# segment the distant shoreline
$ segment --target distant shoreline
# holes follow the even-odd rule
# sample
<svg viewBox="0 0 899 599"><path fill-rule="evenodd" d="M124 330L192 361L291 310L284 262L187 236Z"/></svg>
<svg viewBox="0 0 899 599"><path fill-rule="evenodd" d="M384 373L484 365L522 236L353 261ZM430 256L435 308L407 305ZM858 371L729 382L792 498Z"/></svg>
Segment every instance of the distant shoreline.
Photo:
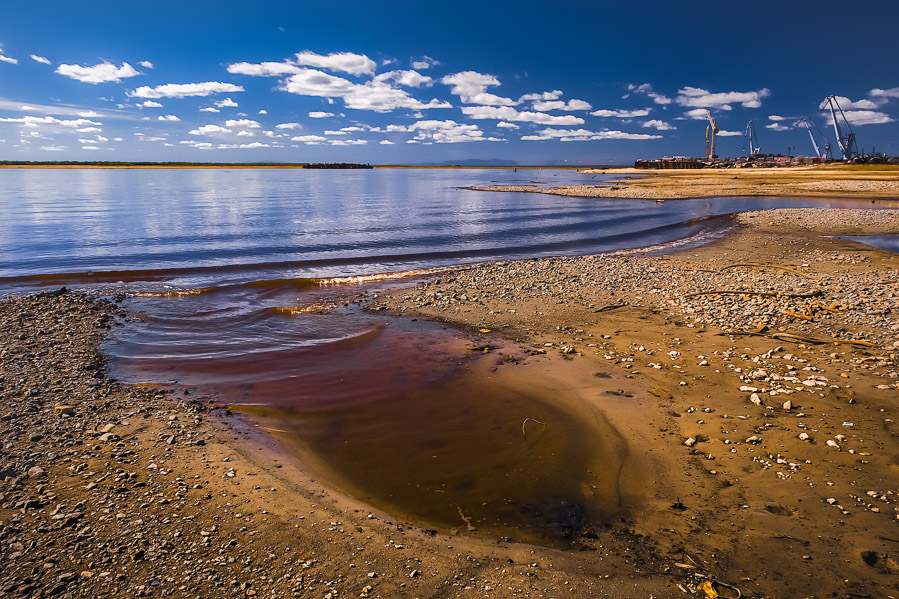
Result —
<svg viewBox="0 0 899 599"><path fill-rule="evenodd" d="M233 163L151 163L127 164L84 162L86 163L26 163L0 164L0 169L297 169L320 170L357 170L357 168L342 168L326 169L307 166L301 163L251 163L247 164ZM620 169L625 167L562 166L548 165L515 166L501 165L496 166L478 165L391 165L373 165L359 168L384 169L466 169L543 170L547 169L566 170Z"/></svg>

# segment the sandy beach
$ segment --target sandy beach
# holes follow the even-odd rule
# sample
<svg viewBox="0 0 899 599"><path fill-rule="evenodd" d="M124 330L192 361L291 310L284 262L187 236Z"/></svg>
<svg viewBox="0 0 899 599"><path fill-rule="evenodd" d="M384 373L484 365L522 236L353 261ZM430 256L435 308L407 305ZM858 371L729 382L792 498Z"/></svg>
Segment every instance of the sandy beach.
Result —
<svg viewBox="0 0 899 599"><path fill-rule="evenodd" d="M619 506L605 521L573 519L552 548L474 528L461 512L457 529L434 529L403 513L384 513L336 489L277 437L204 398L180 398L151 388L122 385L106 377L99 342L116 320L128 317L114 302L69 292L9 299L0 303L0 400L4 445L0 489L0 533L4 566L0 586L8 595L242 597L890 597L899 592L899 521L895 405L899 392L899 255L821 235L899 232L897 211L822 211L807 209L747 213L737 216L733 232L710 244L663 255L631 253L493 263L458 270L376 297L369 309L411 318L433 319L457 328L478 380L535 389L586 430L601 431L617 455L612 483ZM577 466L598 477L609 464L598 458ZM608 491L586 487L585 500ZM547 426L540 434L566 435Z"/></svg>
<svg viewBox="0 0 899 599"><path fill-rule="evenodd" d="M682 199L705 197L845 197L896 198L899 194L899 167L883 165L825 165L804 167L684 170L606 169L584 170L588 173L623 175L612 184L545 187L529 185L514 186L502 185L472 187L477 190L506 192L513 191L572 196L613 198Z"/></svg>

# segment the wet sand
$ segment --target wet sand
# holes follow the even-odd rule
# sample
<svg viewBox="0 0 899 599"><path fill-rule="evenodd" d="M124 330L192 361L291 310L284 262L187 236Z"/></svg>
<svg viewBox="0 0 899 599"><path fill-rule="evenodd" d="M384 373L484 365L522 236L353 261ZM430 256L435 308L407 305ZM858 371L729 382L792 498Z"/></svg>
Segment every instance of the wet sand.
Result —
<svg viewBox="0 0 899 599"><path fill-rule="evenodd" d="M621 255L496 263L448 273L413 288L381 294L371 309L446 322L459 330L467 374L449 393L471 397L508 389L506 401L484 408L484 428L510 447L504 457L541 459L527 443L550 439L549 454L560 452L572 472L561 498L600 507L582 519L577 509L555 517L559 543L528 544L540 535L517 537L463 510L453 530L445 510L430 522L407 517L408 503L364 494L364 477L379 477L366 462L341 464L339 450L356 457L366 449L311 437L307 451L297 451L283 432L281 414L237 415L200 397L185 402L147 388L123 386L104 377L97 343L119 309L74 293L0 302L0 391L3 409L4 467L0 504L4 587L15 596L32 594L191 596L552 597L639 597L720 596L776 597L895 596L899 566L895 401L899 393L899 256L849 242L819 237L821 233L899 232L894 211L821 213L803 210L741 215L742 229L714 244L665 256ZM398 427L377 433L376 439L403 431L439 438L440 427L416 429L399 404ZM335 471L323 481L310 455L337 455ZM516 394L530 398L521 414L511 408ZM466 449L464 456L495 451L489 444ZM402 471L384 474L399 484Z"/></svg>
<svg viewBox="0 0 899 599"><path fill-rule="evenodd" d="M678 170L616 169L585 170L586 173L621 174L622 178L609 184L544 187L528 185L513 186L503 185L470 187L475 190L503 192L522 192L585 197L656 199L664 200L709 197L819 197L850 198L869 197L895 200L899 194L899 167L888 165L863 165L853 166L827 165L807 167Z"/></svg>

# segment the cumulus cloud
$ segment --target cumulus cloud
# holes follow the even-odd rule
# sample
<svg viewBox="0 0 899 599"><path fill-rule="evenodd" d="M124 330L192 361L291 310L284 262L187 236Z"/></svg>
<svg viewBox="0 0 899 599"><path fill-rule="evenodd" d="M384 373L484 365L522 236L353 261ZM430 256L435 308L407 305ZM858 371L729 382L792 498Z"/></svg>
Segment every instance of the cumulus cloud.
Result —
<svg viewBox="0 0 899 599"><path fill-rule="evenodd" d="M592 131L583 129L569 130L546 128L533 135L522 136L521 139L527 141L537 141L557 139L561 141L585 141L611 139L628 140L641 140L660 139L661 135L627 133L620 131Z"/></svg>
<svg viewBox="0 0 899 599"><path fill-rule="evenodd" d="M882 112L867 110L844 110L844 115L851 125L861 126L863 125L891 123L897 120Z"/></svg>
<svg viewBox="0 0 899 599"><path fill-rule="evenodd" d="M308 113L309 118L324 118L333 117L334 115L333 113L320 111L313 111Z"/></svg>
<svg viewBox="0 0 899 599"><path fill-rule="evenodd" d="M232 100L230 97L226 97L226 98L220 101L215 103L215 106L219 108L228 107L238 107L238 103Z"/></svg>
<svg viewBox="0 0 899 599"><path fill-rule="evenodd" d="M56 146L41 146L40 149L44 151L48 151L55 152L62 151L66 149L66 148L67 147L58 145Z"/></svg>
<svg viewBox="0 0 899 599"><path fill-rule="evenodd" d="M534 110L540 111L542 112L556 110L566 111L583 110L589 110L593 107L588 103L584 101L576 99L572 99L567 102L561 100L535 101L532 106Z"/></svg>
<svg viewBox="0 0 899 599"><path fill-rule="evenodd" d="M834 96L841 109L846 110L877 110L883 103L883 101L875 102L867 99L863 99L858 101L851 101L848 97L840 96ZM822 103L819 107L821 110L825 109L825 103Z"/></svg>
<svg viewBox="0 0 899 599"><path fill-rule="evenodd" d="M394 142L387 140L382 140L378 143L381 145L394 145Z"/></svg>
<svg viewBox="0 0 899 599"><path fill-rule="evenodd" d="M788 126L784 125L779 122L774 122L764 126L765 128L773 131L778 131L778 132L791 130L792 128Z"/></svg>
<svg viewBox="0 0 899 599"><path fill-rule="evenodd" d="M43 64L50 65L51 61L45 57L33 54L32 55L31 53L30 58L35 61Z"/></svg>
<svg viewBox="0 0 899 599"><path fill-rule="evenodd" d="M243 62L231 64L227 66L227 72L234 74L239 74L253 76L284 76L296 73L302 70L299 66L290 62L263 62L258 64Z"/></svg>
<svg viewBox="0 0 899 599"><path fill-rule="evenodd" d="M55 72L57 73L79 81L96 85L96 84L108 82L118 82L125 78L133 77L142 74L126 62L119 67L110 62L104 62L91 66L86 66L71 64L60 64Z"/></svg>
<svg viewBox="0 0 899 599"><path fill-rule="evenodd" d="M161 115L156 118L160 121L171 121L173 122L180 121L180 118L175 115L174 115L168 114L170 115Z"/></svg>
<svg viewBox="0 0 899 599"><path fill-rule="evenodd" d="M585 123L584 119L570 115L551 115L540 112L520 111L508 106L495 107L491 106L470 106L461 108L463 113L473 119L492 119L517 122L531 122L552 125L576 125Z"/></svg>
<svg viewBox="0 0 899 599"><path fill-rule="evenodd" d="M642 125L643 128L654 128L661 131L671 130L675 130L677 128L664 121L654 119L654 120L645 121Z"/></svg>
<svg viewBox="0 0 899 599"><path fill-rule="evenodd" d="M356 139L333 139L329 141L330 145L335 146L363 145L368 144L368 140Z"/></svg>
<svg viewBox="0 0 899 599"><path fill-rule="evenodd" d="M291 141L301 142L307 144L315 144L328 141L326 137L315 135L306 135L300 136L291 137Z"/></svg>
<svg viewBox="0 0 899 599"><path fill-rule="evenodd" d="M563 92L559 90L553 90L555 91L528 94L521 96L520 101L547 101L558 100L563 94Z"/></svg>
<svg viewBox="0 0 899 599"><path fill-rule="evenodd" d="M663 105L667 105L671 103L671 99L654 91L652 85L648 83L638 85L630 84L626 88L631 92L640 95L644 95L652 99L656 104ZM623 97L628 98L629 94Z"/></svg>
<svg viewBox="0 0 899 599"><path fill-rule="evenodd" d="M732 131L720 129L715 135L721 137L738 136L743 135L743 132L737 131Z"/></svg>
<svg viewBox="0 0 899 599"><path fill-rule="evenodd" d="M422 75L416 71L412 70L396 70L374 76L374 81L394 82L395 84L406 87L420 87L425 86L430 87L433 83L433 79L428 76Z"/></svg>
<svg viewBox="0 0 899 599"><path fill-rule="evenodd" d="M88 126L102 126L102 123L83 118L66 120L62 120L49 116L38 117L34 116L26 116L20 117L0 118L0 122L17 123L23 124L25 127L34 128L44 125L55 125L67 128L76 129Z"/></svg>
<svg viewBox="0 0 899 599"><path fill-rule="evenodd" d="M348 80L313 69L304 69L282 81L282 89L294 94L329 98L338 97L342 98L348 108L381 112L385 112L400 108L416 109L439 108L450 108L451 104L433 99L429 102L425 103L409 95L406 91L393 87L386 82L373 80L362 84L355 83Z"/></svg>
<svg viewBox="0 0 899 599"><path fill-rule="evenodd" d="M374 74L376 63L364 54L356 54L348 52L337 52L326 55L320 55L310 51L304 51L296 54L295 64L326 69L327 70L345 72L352 75Z"/></svg>
<svg viewBox="0 0 899 599"><path fill-rule="evenodd" d="M199 111L204 112L218 113L221 111L220 110L214 107L206 107L199 109Z"/></svg>
<svg viewBox="0 0 899 599"><path fill-rule="evenodd" d="M629 118L647 116L651 109L640 109L631 111L625 110L619 110L599 109L594 111L590 112L591 115L601 117Z"/></svg>
<svg viewBox="0 0 899 599"><path fill-rule="evenodd" d="M226 127L255 128L261 128L260 123L254 120L246 119L239 119L237 120L227 120L225 124Z"/></svg>
<svg viewBox="0 0 899 599"><path fill-rule="evenodd" d="M163 107L163 104L156 102L152 100L147 100L142 103L140 103L137 105L146 108L156 108Z"/></svg>
<svg viewBox="0 0 899 599"><path fill-rule="evenodd" d="M504 121L500 121L496 126L500 128L513 129L519 129L519 126L509 122Z"/></svg>
<svg viewBox="0 0 899 599"><path fill-rule="evenodd" d="M413 69L421 70L429 68L431 66L435 66L440 64L440 62L428 56L423 56L420 60L416 60L412 62Z"/></svg>
<svg viewBox="0 0 899 599"><path fill-rule="evenodd" d="M441 83L452 86L451 93L459 96L463 103L491 106L513 106L519 104L520 102L486 92L487 87L500 85L499 80L494 76L473 71L463 71L442 78Z"/></svg>
<svg viewBox="0 0 899 599"><path fill-rule="evenodd" d="M130 97L153 98L181 98L193 96L199 96L204 97L216 93L244 92L244 88L235 84L218 82L202 82L200 83L174 84L165 84L154 87L142 86L128 93Z"/></svg>
<svg viewBox="0 0 899 599"><path fill-rule="evenodd" d="M292 122L283 123L276 125L276 128L281 130L288 129L301 129L304 127L300 123Z"/></svg>
<svg viewBox="0 0 899 599"><path fill-rule="evenodd" d="M268 111L264 109L262 109L258 111L258 114L264 115L268 114Z"/></svg>
<svg viewBox="0 0 899 599"><path fill-rule="evenodd" d="M897 88L885 89L887 90L875 88L871 90L868 95L871 97L886 99L894 99L899 98L899 87L895 87Z"/></svg>
<svg viewBox="0 0 899 599"><path fill-rule="evenodd" d="M153 63L149 61L141 61L138 65L148 69L153 69L155 68Z"/></svg>
<svg viewBox="0 0 899 599"><path fill-rule="evenodd" d="M189 135L206 135L223 134L227 134L232 132L232 130L218 125L211 124L207 124L196 129L189 131Z"/></svg>
<svg viewBox="0 0 899 599"><path fill-rule="evenodd" d="M475 125L460 124L452 120L422 120L414 123L408 127L409 131L416 132L415 140L420 142L443 143L459 143L485 140L483 132Z"/></svg>
<svg viewBox="0 0 899 599"><path fill-rule="evenodd" d="M684 116L690 119L699 120L706 120L708 112L707 109L701 108L697 108L685 112Z"/></svg>
<svg viewBox="0 0 899 599"><path fill-rule="evenodd" d="M777 115L770 115L769 114L768 119L775 122L779 122L787 119L785 117Z"/></svg>
<svg viewBox="0 0 899 599"><path fill-rule="evenodd" d="M678 91L677 103L684 106L707 108L715 108L723 110L731 110L731 104L738 103L745 108L760 108L762 99L770 95L770 91L766 88L757 91L743 92L725 92L713 93L701 88L686 86Z"/></svg>

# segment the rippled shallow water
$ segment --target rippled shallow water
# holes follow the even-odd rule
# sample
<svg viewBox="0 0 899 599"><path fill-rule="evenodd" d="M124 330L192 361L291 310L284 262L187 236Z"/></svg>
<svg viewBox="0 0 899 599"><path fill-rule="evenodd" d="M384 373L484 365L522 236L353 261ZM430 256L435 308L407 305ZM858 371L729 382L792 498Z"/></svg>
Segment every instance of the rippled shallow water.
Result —
<svg viewBox="0 0 899 599"><path fill-rule="evenodd" d="M585 519L609 519L622 513L615 474L621 463L614 432L602 421L586 422L569 409L563 393L491 373L499 356L466 352L468 341L436 324L368 314L347 299L399 283L364 278L375 273L440 267L488 260L597 253L646 246L700 243L731 227L727 213L775 207L854 206L854 202L717 198L668 202L591 199L532 194L467 191L459 187L486 184L601 184L609 178L566 171L438 170L309 171L270 169L89 170L0 170L0 294L63 284L129 293L124 308L141 317L116 328L105 347L113 374L124 382L173 385L236 407L303 454L314 468L351 493L385 509L440 526L467 527L536 540L547 539ZM528 417L540 422L526 436L520 429Z"/></svg>

